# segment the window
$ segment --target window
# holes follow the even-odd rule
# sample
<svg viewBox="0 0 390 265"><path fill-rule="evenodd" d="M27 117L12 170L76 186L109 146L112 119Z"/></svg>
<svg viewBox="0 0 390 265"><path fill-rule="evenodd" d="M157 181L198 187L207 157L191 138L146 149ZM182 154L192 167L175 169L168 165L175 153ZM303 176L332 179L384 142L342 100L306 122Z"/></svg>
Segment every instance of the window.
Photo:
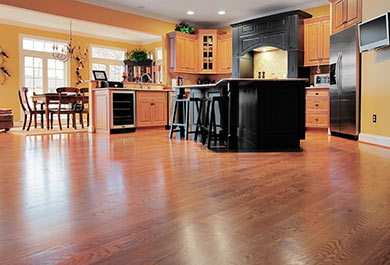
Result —
<svg viewBox="0 0 390 265"><path fill-rule="evenodd" d="M163 52L162 47L160 47L155 49L156 57L156 82L161 84L162 82L163 84Z"/></svg>
<svg viewBox="0 0 390 265"><path fill-rule="evenodd" d="M60 51L67 44L53 40L41 39L38 37L21 36L21 56L22 78L22 86L29 88L29 94L38 93L55 92L57 87L67 86L69 83L69 62L65 63L61 61L54 59L52 54L53 50L53 45L58 45Z"/></svg>
<svg viewBox="0 0 390 265"><path fill-rule="evenodd" d="M125 70L123 60L124 62L126 50L112 47L91 46L91 70L101 70L106 71L108 79L111 81L122 81L122 75ZM90 74L92 75L92 71Z"/></svg>

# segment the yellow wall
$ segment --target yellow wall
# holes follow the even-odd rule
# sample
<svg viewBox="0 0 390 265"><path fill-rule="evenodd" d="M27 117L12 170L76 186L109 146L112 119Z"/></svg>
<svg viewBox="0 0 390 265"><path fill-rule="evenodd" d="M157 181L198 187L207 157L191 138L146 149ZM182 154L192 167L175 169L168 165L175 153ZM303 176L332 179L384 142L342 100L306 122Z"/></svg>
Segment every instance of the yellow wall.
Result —
<svg viewBox="0 0 390 265"><path fill-rule="evenodd" d="M390 137L390 47L384 50L367 52L362 54L361 83L361 129L362 133L377 135L381 136ZM363 15L363 21L370 19L390 10L390 0L363 0ZM372 115L377 113L377 123L372 123Z"/></svg>
<svg viewBox="0 0 390 265"><path fill-rule="evenodd" d="M65 42L69 40L69 35L65 34L57 33L46 31L2 24L0 24L0 33L2 37L0 43L1 47L5 50L10 57L5 65L12 77L8 79L4 85L0 86L1 93L0 102L0 108L12 108L16 121L18 121L20 117L20 109L17 95L17 91L20 85L19 52L19 34L23 34L64 40ZM83 49L88 48L89 44L93 44L123 48L129 50L141 46L132 44L82 37L78 36L74 36L73 41L76 46L79 42ZM78 79L75 73L77 65L76 61L72 60L71 65L71 70L70 77L71 75L70 85L74 86ZM85 68L80 71L84 80L90 79L89 62L88 60L85 64ZM80 84L80 87L85 86L85 84Z"/></svg>
<svg viewBox="0 0 390 265"><path fill-rule="evenodd" d="M325 5L321 6L320 6L304 10L306 12L310 14L314 17L324 16L326 15L330 15L330 4Z"/></svg>
<svg viewBox="0 0 390 265"><path fill-rule="evenodd" d="M0 0L0 4L3 4L28 9L51 14L77 19L113 26L125 28L148 33L158 35L164 35L168 32L174 30L175 24L158 20L137 15L119 11L97 6L73 0L22 0Z"/></svg>

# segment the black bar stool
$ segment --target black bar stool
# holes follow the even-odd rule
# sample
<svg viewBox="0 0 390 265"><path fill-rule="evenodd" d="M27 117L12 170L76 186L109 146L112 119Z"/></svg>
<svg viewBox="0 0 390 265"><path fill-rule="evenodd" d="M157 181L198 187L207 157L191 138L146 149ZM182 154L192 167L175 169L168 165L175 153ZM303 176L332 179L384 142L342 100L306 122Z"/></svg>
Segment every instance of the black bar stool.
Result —
<svg viewBox="0 0 390 265"><path fill-rule="evenodd" d="M207 102L207 106L203 116L203 121L201 125L202 133L202 144L205 144L207 138L207 148L211 149L211 142L214 138L214 145L217 145L217 139L226 147L227 137L228 139L227 128L227 115L228 113L227 108L228 98L221 96L211 96L213 97L206 98ZM221 123L219 124L216 123L216 116L215 111L217 101L219 107L220 115L220 119ZM220 128L219 133L217 128Z"/></svg>
<svg viewBox="0 0 390 265"><path fill-rule="evenodd" d="M169 138L172 139L173 133L176 132L180 132L180 127L185 127L184 128L185 132L185 140L188 140L188 135L194 133L195 133L195 142L201 133L201 115L200 115L203 111L204 103L204 99L198 98L186 98L180 99L174 98L176 99L173 99L174 104L172 113L170 129ZM194 101L194 105L195 105L198 112L198 116L196 124L193 124L197 126L196 127L195 131L189 131L188 128L190 124L189 122L190 108L190 103ZM175 123L175 119L180 102L181 103L183 103L185 107L185 116L184 123ZM176 127L179 127L177 130Z"/></svg>

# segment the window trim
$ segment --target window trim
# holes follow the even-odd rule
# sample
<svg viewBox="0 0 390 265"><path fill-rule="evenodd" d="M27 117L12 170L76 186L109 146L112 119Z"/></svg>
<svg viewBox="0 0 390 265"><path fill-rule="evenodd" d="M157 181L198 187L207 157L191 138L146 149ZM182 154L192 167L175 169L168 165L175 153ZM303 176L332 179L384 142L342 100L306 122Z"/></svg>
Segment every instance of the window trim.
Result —
<svg viewBox="0 0 390 265"><path fill-rule="evenodd" d="M156 76L156 84L158 81L159 83L161 78L161 83L161 84L164 83L164 51L162 46L158 46L160 47L155 48L155 58ZM162 58L159 60L158 61L157 56L158 50L161 50L161 54ZM161 73L161 77L160 79L160 73L159 75L158 70L157 68L160 63L161 65L162 70Z"/></svg>
<svg viewBox="0 0 390 265"><path fill-rule="evenodd" d="M38 36L34 35L23 34L19 34L19 88L25 85L24 83L25 79L24 70L24 56L38 57L42 58L49 59L47 55L53 53L39 51L29 50L23 50L23 39L28 38L40 40L44 40L53 42L57 42L66 43L67 41L62 39L58 39ZM65 63L64 71L65 69L65 86L70 86L71 76L71 65L70 61ZM48 84L48 77L42 73L42 80L43 84ZM44 68L48 66L43 62L42 68L44 72Z"/></svg>
<svg viewBox="0 0 390 265"><path fill-rule="evenodd" d="M89 46L89 79L92 80L93 80L92 66L93 63L104 64L106 65L106 73L109 78L109 67L107 68L110 64L113 65L117 65L124 66L124 65L123 61L109 59L97 58L93 58L92 55L92 48L95 47L104 48L109 49L122 51L126 54L127 50L126 48L121 48L113 46L100 45L98 44L90 43Z"/></svg>

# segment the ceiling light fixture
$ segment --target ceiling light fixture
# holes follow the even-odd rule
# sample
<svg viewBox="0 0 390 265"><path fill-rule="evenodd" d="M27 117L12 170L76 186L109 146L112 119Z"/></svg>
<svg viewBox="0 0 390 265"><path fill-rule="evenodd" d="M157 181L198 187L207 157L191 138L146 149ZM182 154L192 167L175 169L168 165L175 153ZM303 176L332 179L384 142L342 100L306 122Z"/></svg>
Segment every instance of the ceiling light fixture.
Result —
<svg viewBox="0 0 390 265"><path fill-rule="evenodd" d="M217 13L220 15L225 15L226 13L226 12L222 10Z"/></svg>
<svg viewBox="0 0 390 265"><path fill-rule="evenodd" d="M68 60L75 59L84 63L88 57L88 48L87 50L86 48L84 52L81 52L81 47L80 45L76 46L73 45L72 40L72 22L70 19L70 39L68 44L60 49L57 44L53 44L53 57L57 60L59 60L63 62L67 62Z"/></svg>
<svg viewBox="0 0 390 265"><path fill-rule="evenodd" d="M190 15L194 15L194 11L187 11L187 14Z"/></svg>

